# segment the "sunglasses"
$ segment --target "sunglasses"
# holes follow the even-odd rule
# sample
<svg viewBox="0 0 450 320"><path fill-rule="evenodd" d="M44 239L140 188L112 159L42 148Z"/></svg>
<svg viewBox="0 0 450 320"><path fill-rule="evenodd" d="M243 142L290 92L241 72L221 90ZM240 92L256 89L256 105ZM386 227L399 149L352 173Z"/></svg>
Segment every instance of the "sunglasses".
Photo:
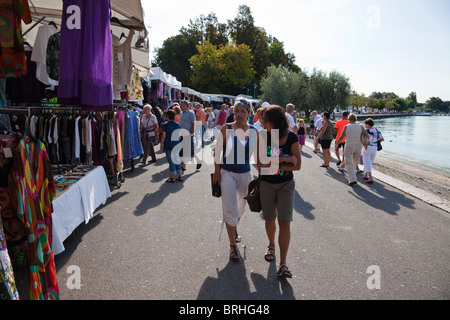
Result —
<svg viewBox="0 0 450 320"><path fill-rule="evenodd" d="M243 99L238 99L237 101L246 104L244 105L248 105L248 101L247 101Z"/></svg>

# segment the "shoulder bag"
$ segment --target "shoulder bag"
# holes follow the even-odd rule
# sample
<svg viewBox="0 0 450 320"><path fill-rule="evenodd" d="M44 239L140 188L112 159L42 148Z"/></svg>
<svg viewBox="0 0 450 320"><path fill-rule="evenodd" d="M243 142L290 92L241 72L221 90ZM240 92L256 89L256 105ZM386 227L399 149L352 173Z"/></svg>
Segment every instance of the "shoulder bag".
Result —
<svg viewBox="0 0 450 320"><path fill-rule="evenodd" d="M383 149L381 143L380 138L379 140L380 131L379 133L378 129L376 129L377 131L377 151L381 151Z"/></svg>
<svg viewBox="0 0 450 320"><path fill-rule="evenodd" d="M255 179L249 183L248 188L248 193L246 197L243 198L247 201L247 202L251 211L254 212L259 212L262 210L260 200L260 179L261 181L260 174L257 179Z"/></svg>

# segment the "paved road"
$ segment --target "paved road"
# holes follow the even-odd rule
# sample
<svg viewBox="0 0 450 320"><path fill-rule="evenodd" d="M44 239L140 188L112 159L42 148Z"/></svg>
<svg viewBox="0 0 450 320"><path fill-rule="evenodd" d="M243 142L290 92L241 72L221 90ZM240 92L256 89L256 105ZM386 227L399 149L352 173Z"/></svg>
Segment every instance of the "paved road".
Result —
<svg viewBox="0 0 450 320"><path fill-rule="evenodd" d="M272 300L333 299L450 299L450 214L379 181L369 187L359 175L360 184L353 188L347 186L345 176L338 171L333 163L330 169L319 168L323 160L306 147L302 155L302 170L295 173L296 188L292 239L287 262L294 275L292 279L279 281L276 276L277 264L264 261L263 254L267 245L264 223L259 214L249 213L240 221L239 230L243 240L239 247L246 259L238 263L229 262L226 232L218 242L221 223L221 200L210 196L210 177L213 167L205 164L198 172L192 164L186 172L184 183L168 184L164 182L168 175L168 166L162 154L158 152L158 163L143 167L139 164L134 171L125 172L126 180L120 189L114 190L106 205L102 206L88 225L79 227L78 235L65 241L66 251L56 257L58 277L62 299L188 300L203 299L268 299ZM73 264L81 270L81 289L69 289L66 284L70 274L66 272ZM379 289L368 289L368 284L379 285Z"/></svg>

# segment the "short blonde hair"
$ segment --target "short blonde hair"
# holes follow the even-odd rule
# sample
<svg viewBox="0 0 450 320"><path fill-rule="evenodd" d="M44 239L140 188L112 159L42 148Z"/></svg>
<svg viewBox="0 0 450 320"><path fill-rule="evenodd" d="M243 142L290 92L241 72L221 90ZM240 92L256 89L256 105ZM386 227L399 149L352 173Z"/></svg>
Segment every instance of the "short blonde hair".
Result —
<svg viewBox="0 0 450 320"><path fill-rule="evenodd" d="M152 106L149 104L145 104L143 108L144 112L146 110L150 110L151 111L152 110Z"/></svg>
<svg viewBox="0 0 450 320"><path fill-rule="evenodd" d="M173 108L173 110L174 110L176 114L181 114L181 109L179 105L175 105Z"/></svg>
<svg viewBox="0 0 450 320"><path fill-rule="evenodd" d="M350 113L348 117L348 120L354 122L358 121L357 120L357 116L353 113Z"/></svg>

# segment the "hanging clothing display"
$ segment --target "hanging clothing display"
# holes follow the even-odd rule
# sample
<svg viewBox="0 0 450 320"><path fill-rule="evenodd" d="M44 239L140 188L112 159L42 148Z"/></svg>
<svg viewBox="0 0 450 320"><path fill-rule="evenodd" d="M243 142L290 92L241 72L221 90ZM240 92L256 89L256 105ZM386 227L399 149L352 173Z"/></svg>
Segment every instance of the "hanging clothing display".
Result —
<svg viewBox="0 0 450 320"><path fill-rule="evenodd" d="M36 62L37 67L36 72L36 78L41 82L47 85L57 86L59 82L50 78L47 71L47 49L50 37L56 33L57 33L57 29L51 25L41 25L38 30L33 48L31 57L31 61Z"/></svg>
<svg viewBox="0 0 450 320"><path fill-rule="evenodd" d="M133 37L134 33L134 29L131 29L126 40L123 44L120 43L120 39L116 36L112 36L113 64L113 84L120 85L126 85L130 84L132 71L132 59L131 44Z"/></svg>
<svg viewBox="0 0 450 320"><path fill-rule="evenodd" d="M137 116L136 111L126 111L125 124L124 155L124 160L132 159L136 158L143 154L142 143L140 137L140 121Z"/></svg>
<svg viewBox="0 0 450 320"><path fill-rule="evenodd" d="M132 57L131 44L134 33L134 29L131 29L125 42L121 44L120 40L117 36L113 35L112 37L113 63L113 100L124 100L128 98L128 94L127 85L131 82L132 66Z"/></svg>
<svg viewBox="0 0 450 320"><path fill-rule="evenodd" d="M59 289L57 281L53 249L52 244L52 203L55 192L55 186L49 160L45 146L42 142L22 139L17 147L14 158L13 175L17 192L17 214L19 218L25 224L28 237L28 260L30 275L29 287L31 300L50 300L59 299Z"/></svg>
<svg viewBox="0 0 450 320"><path fill-rule="evenodd" d="M0 3L0 78L13 77L19 77L27 73L27 70L22 33L22 20L27 24L32 23L31 15L27 0L1 0Z"/></svg>
<svg viewBox="0 0 450 320"><path fill-rule="evenodd" d="M141 101L144 100L143 91L143 90L139 74L139 69L134 68L132 72L131 80L128 85L128 100L131 102Z"/></svg>
<svg viewBox="0 0 450 320"><path fill-rule="evenodd" d="M55 81L59 81L60 63L60 34L61 33L57 32L50 37L48 41L46 55L46 67L49 78Z"/></svg>
<svg viewBox="0 0 450 320"><path fill-rule="evenodd" d="M60 72L58 96L60 103L72 105L81 105L84 110L97 111L112 110L113 106L112 81L112 49L110 23L110 0L64 0L60 41ZM74 26L71 30L67 25L71 19L71 11L67 8L72 5L78 6L81 11L80 18L80 30Z"/></svg>

